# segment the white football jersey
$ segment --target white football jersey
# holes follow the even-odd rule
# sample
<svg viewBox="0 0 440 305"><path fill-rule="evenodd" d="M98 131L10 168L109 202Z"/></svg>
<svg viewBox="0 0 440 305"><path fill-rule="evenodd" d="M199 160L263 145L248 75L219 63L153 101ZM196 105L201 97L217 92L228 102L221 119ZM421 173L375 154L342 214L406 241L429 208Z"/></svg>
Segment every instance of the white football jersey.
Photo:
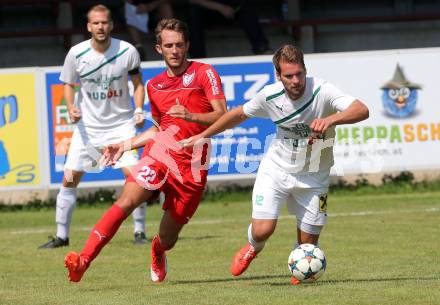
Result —
<svg viewBox="0 0 440 305"><path fill-rule="evenodd" d="M82 112L82 123L85 127L99 129L115 127L125 123L133 118L133 108L130 100L128 84L128 72L140 68L140 60L139 55L135 48L130 44L121 40L111 38L111 43L108 49L104 53L100 53L94 50L91 45L91 40L84 41L72 47L66 56L62 72L61 71L60 80L65 83L71 84L76 83L79 79L80 89L77 93L75 102Z"/></svg>
<svg viewBox="0 0 440 305"><path fill-rule="evenodd" d="M307 77L305 91L302 97L297 100L292 100L287 94L281 82L265 86L255 97L243 105L243 112L250 117L270 118L277 126L276 137L271 143L264 158L270 158L274 163L287 172L292 173L325 172L334 164L333 155L333 145L335 134L335 126L329 128L324 135L315 135L323 138L312 142L308 141L312 134L310 125L315 118L324 118L339 111L344 111L356 98L345 94L333 85L321 79L313 77Z"/></svg>

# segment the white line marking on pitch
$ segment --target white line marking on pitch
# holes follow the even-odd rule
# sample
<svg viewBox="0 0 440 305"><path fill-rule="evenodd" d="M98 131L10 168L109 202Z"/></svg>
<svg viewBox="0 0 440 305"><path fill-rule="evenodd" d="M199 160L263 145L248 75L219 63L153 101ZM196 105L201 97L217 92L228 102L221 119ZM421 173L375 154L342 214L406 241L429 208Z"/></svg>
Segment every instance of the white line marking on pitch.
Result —
<svg viewBox="0 0 440 305"><path fill-rule="evenodd" d="M401 214L417 212L424 212L433 213L440 212L440 208L426 208L424 209L417 209L401 210L397 211L393 210L375 211L365 211L345 213L329 213L328 217L354 217L372 215L380 215ZM195 220L190 222L191 225L196 225L217 224L235 222L239 221L243 221L243 218L239 219L224 219L202 220ZM55 226L52 228L30 229L14 230L7 233L11 234L28 234L53 233L55 230ZM90 231L93 227L74 227L72 231ZM279 217L279 219L283 219L294 218L294 216L288 215L284 215ZM146 225L149 227L158 225L158 221L150 222ZM127 224L120 227L122 228L131 226Z"/></svg>

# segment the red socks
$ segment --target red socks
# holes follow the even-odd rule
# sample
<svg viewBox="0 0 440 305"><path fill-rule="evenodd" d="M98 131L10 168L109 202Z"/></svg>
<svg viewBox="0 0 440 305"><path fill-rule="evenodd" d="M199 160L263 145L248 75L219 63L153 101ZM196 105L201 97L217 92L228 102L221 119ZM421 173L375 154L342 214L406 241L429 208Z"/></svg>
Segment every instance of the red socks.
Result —
<svg viewBox="0 0 440 305"><path fill-rule="evenodd" d="M158 255L160 255L166 251L172 248L174 245L170 247L165 247L161 244L159 235L157 235L153 238L152 243L152 251L153 251Z"/></svg>
<svg viewBox="0 0 440 305"><path fill-rule="evenodd" d="M80 255L84 258L88 266L99 253L104 246L110 241L119 228L120 226L127 216L125 212L122 208L115 204L102 216L99 222L95 224L83 249Z"/></svg>
<svg viewBox="0 0 440 305"><path fill-rule="evenodd" d="M160 242L160 239L158 235L157 235L153 238L152 243L152 251L158 255L160 255L165 252L165 250L162 246Z"/></svg>

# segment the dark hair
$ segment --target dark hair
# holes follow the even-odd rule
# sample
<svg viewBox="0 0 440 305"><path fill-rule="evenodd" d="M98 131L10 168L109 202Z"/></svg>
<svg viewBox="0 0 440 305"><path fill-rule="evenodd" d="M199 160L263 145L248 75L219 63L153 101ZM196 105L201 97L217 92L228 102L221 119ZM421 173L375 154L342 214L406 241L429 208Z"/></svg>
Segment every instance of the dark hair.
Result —
<svg viewBox="0 0 440 305"><path fill-rule="evenodd" d="M185 42L189 42L189 32L188 27L186 23L180 20L174 18L171 18L167 19L162 19L158 24L155 30L156 40L157 44L161 44L161 34L163 30L169 30L177 32L182 34L183 37Z"/></svg>
<svg viewBox="0 0 440 305"><path fill-rule="evenodd" d="M277 72L280 73L280 62L292 63L297 64L301 64L304 69L305 70L306 70L303 52L298 48L292 45L288 44L286 44L276 50L272 60L274 65Z"/></svg>
<svg viewBox="0 0 440 305"><path fill-rule="evenodd" d="M112 15L110 10L105 6L101 4L97 5L96 5L89 9L87 13L87 20L90 21L90 16L91 12L103 12L107 13L108 16L110 21L112 21Z"/></svg>

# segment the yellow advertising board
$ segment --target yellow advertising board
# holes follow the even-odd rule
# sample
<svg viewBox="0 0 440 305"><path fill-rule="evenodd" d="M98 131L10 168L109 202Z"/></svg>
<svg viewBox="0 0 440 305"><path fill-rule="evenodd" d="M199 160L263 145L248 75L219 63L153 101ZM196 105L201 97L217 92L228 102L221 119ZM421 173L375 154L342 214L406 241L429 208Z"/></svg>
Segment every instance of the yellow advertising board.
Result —
<svg viewBox="0 0 440 305"><path fill-rule="evenodd" d="M40 184L39 161L39 140L37 120L37 106L35 92L35 77L34 73L8 73L0 75L0 179L0 187L36 185Z"/></svg>

